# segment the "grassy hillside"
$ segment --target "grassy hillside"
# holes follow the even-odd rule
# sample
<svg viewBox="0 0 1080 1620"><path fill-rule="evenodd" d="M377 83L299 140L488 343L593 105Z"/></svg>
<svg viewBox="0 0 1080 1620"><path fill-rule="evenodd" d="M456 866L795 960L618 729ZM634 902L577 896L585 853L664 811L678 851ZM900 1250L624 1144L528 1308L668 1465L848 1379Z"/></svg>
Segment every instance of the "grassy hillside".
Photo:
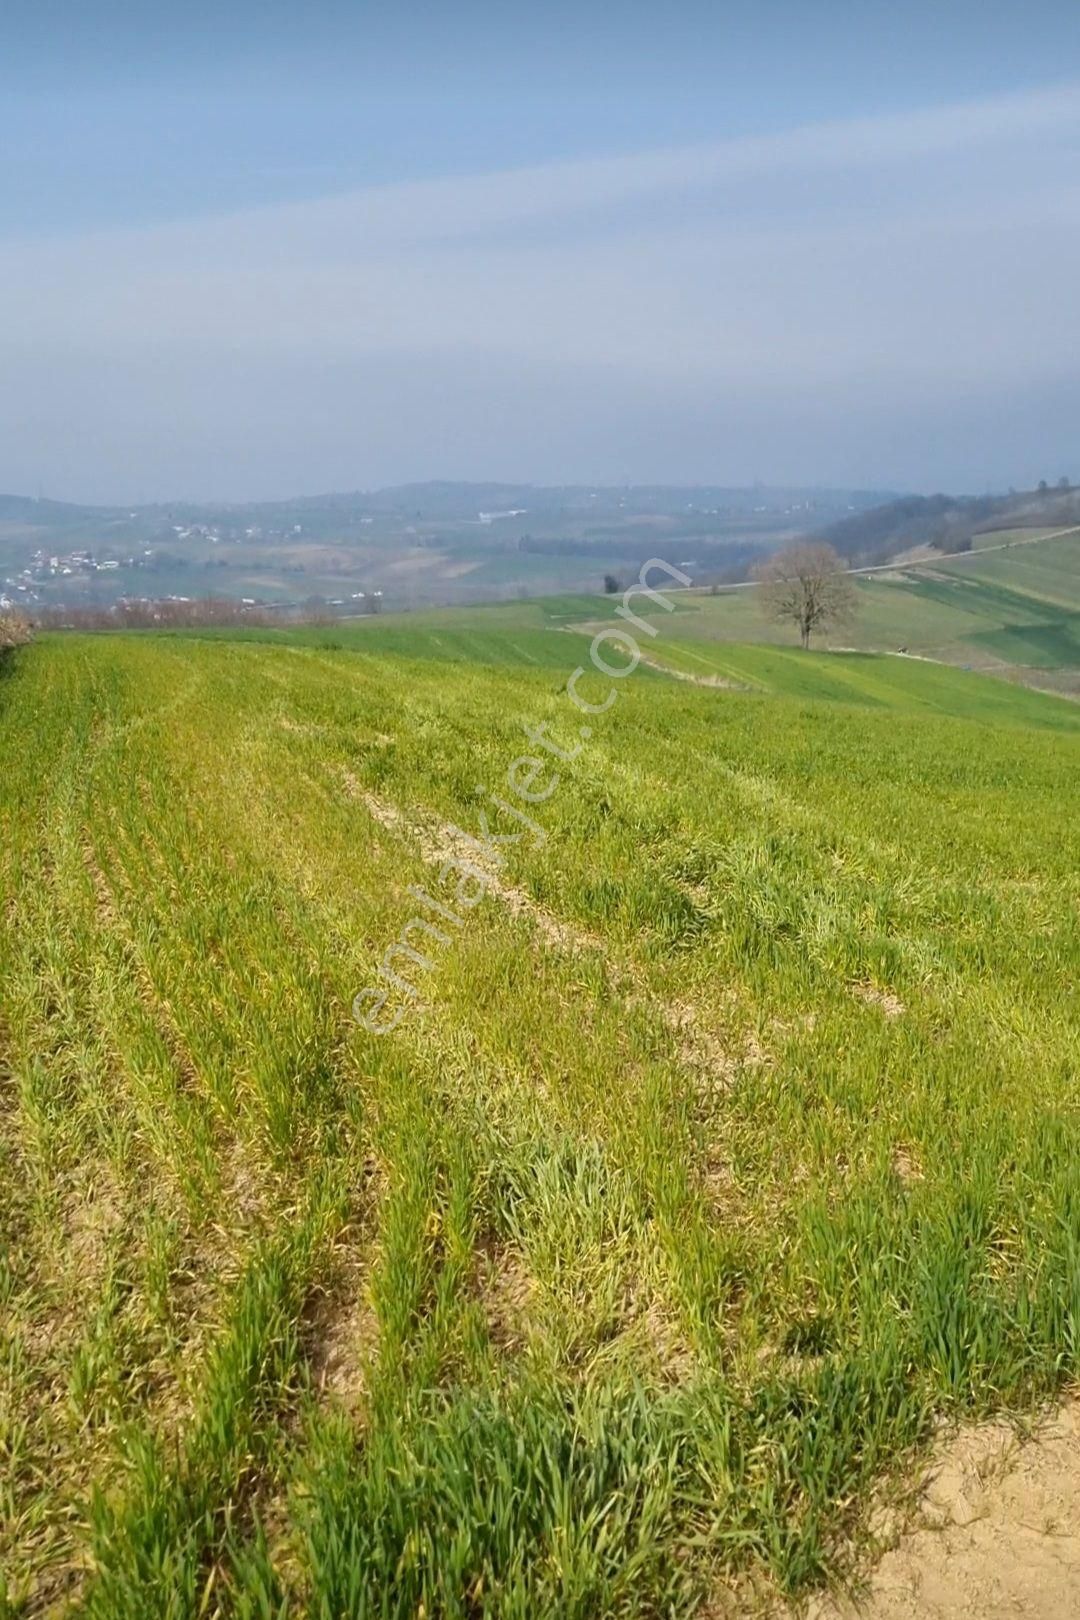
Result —
<svg viewBox="0 0 1080 1620"><path fill-rule="evenodd" d="M928 661L885 657L864 653L804 654L800 649L758 646L690 644L671 641L656 648L656 663L694 680L725 687L881 708L898 708L909 714L934 713L966 717L988 723L1076 730L1080 723L1080 710L1059 700L1047 704L1042 694L987 679L972 680L963 672Z"/></svg>
<svg viewBox="0 0 1080 1620"><path fill-rule="evenodd" d="M1052 533L1033 540L1007 535L969 553L854 575L858 601L855 619L820 638L823 648L866 652L907 650L909 655L980 670L1071 695L1080 694L1080 534ZM563 665L568 655L551 631L583 633L619 621L613 614L619 597L576 593L509 603L447 608L287 632L250 631L253 638L338 648L383 648L413 655ZM748 665L746 648L733 656L727 644L735 642L790 648L794 632L763 618L754 589L735 587L713 594L701 591L674 592L664 634L648 651L650 659L685 674L771 688L774 679L782 691L805 678L805 666L798 659ZM852 687L849 674L834 669L833 678ZM886 678L903 681L895 670Z"/></svg>
<svg viewBox="0 0 1080 1620"><path fill-rule="evenodd" d="M869 510L848 515L822 529L822 536L847 558L862 564L880 563L913 547L929 544L944 552L958 552L987 541L983 538L1009 534L1029 537L1043 527L1044 531L1076 524L1080 518L1080 490L1067 484L1052 488L998 496L952 497L942 495L901 497Z"/></svg>
<svg viewBox="0 0 1080 1620"><path fill-rule="evenodd" d="M915 654L1074 693L1080 691L1080 533L1053 533L1034 540L986 537L992 544L955 557L945 557L856 575L857 607L855 619L819 639L822 646L867 651L895 651L902 646ZM793 643L793 631L763 619L753 588L735 587L714 595L694 591L679 600L683 612L672 632L681 641L752 641L778 645ZM597 623L610 609L605 603L594 616Z"/></svg>
<svg viewBox="0 0 1080 1620"><path fill-rule="evenodd" d="M638 670L584 740L564 684L584 642L520 620L473 649L431 625L413 645L394 624L368 626L353 646L179 637L46 638L16 655L0 682L0 1282L1 1612L125 1616L674 1616L699 1612L744 1581L795 1591L840 1567L874 1483L931 1432L934 1417L1028 1404L1080 1371L1080 1174L1077 850L1078 711L1061 701L926 663L681 644L755 691L709 689ZM381 1036L358 1026L351 1005L416 916L442 932L408 935L427 967L399 954ZM569 761L542 752L541 803L511 800L507 772L540 721ZM483 809L506 844L477 850ZM489 792L526 810L533 827L492 806Z"/></svg>

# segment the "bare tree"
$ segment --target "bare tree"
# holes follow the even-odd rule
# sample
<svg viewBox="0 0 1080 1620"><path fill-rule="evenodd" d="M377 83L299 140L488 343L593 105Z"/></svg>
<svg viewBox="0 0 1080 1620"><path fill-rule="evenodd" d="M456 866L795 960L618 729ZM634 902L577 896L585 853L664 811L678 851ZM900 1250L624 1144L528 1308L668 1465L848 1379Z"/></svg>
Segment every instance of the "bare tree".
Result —
<svg viewBox="0 0 1080 1620"><path fill-rule="evenodd" d="M22 644L29 640L31 632L29 623L20 613L3 610L0 614L0 651Z"/></svg>
<svg viewBox="0 0 1080 1620"><path fill-rule="evenodd" d="M856 597L850 578L844 571L842 560L832 547L825 543L805 542L795 544L769 558L757 571L760 601L767 616L777 622L795 624L799 631L801 647L809 647L811 634L850 619L855 611Z"/></svg>

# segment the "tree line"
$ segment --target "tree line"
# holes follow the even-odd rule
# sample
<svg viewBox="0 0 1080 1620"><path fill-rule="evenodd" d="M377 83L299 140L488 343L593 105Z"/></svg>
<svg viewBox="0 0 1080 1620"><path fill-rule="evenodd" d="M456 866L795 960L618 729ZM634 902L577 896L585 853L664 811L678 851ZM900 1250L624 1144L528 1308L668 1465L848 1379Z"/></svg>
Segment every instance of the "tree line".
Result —
<svg viewBox="0 0 1080 1620"><path fill-rule="evenodd" d="M121 629L154 629L253 626L267 627L288 624L322 624L335 622L338 616L321 599L313 598L301 604L280 608L244 603L234 598L208 595L184 601L173 599L123 599L107 605L63 606L41 606L34 611L32 623L34 627L45 630L107 631Z"/></svg>

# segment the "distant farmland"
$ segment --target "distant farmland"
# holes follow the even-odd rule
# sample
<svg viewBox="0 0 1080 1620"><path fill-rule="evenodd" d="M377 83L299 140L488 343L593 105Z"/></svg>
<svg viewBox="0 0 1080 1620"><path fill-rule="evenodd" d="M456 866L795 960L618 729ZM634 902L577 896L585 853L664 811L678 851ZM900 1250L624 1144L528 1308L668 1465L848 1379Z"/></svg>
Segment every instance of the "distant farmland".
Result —
<svg viewBox="0 0 1080 1620"><path fill-rule="evenodd" d="M700 656L732 689L705 689L640 667L584 740L565 683L588 643L562 629L596 604L586 597L470 628L458 618L280 638L52 637L18 653L0 680L0 1106L4 1412L0 1611L137 1616L691 1616L738 1590L793 1593L849 1569L877 1482L904 1469L939 1417L1030 1406L1080 1372L1080 1152L1076 789L1080 778L1080 710L1065 701L920 661L714 645L727 599L697 598L664 621L665 656L690 669ZM567 757L543 753L552 794L529 810L538 832L496 814L504 857L478 861L483 896L459 927L417 897L449 902L466 839L540 724ZM442 932L410 936L425 965L398 957L397 1024L384 1036L360 1028L351 1007L418 910ZM915 583L887 585L927 616L968 613ZM990 573L964 590L992 617Z"/></svg>

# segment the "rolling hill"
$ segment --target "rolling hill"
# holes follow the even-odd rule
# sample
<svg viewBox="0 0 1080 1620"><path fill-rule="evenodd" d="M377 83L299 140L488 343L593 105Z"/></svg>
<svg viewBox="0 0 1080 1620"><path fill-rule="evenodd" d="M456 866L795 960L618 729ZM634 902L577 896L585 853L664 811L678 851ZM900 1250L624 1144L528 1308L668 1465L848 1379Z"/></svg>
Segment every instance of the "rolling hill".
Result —
<svg viewBox="0 0 1080 1620"><path fill-rule="evenodd" d="M903 497L823 526L819 534L844 557L856 563L869 564L884 561L909 548L928 544L943 553L963 552L983 538L1008 530L1023 532L1038 528L1060 528L1080 523L1080 490L1063 479L1057 487L997 496L955 497L943 495Z"/></svg>
<svg viewBox="0 0 1080 1620"><path fill-rule="evenodd" d="M855 619L824 637L823 645L889 652L904 647L910 655L932 658L1072 694L1080 692L1080 532L1068 530L991 541L966 553L870 571L856 577L858 604ZM696 611L679 619L680 639L785 641L786 631L762 621L751 591L730 591L716 596L693 594Z"/></svg>

